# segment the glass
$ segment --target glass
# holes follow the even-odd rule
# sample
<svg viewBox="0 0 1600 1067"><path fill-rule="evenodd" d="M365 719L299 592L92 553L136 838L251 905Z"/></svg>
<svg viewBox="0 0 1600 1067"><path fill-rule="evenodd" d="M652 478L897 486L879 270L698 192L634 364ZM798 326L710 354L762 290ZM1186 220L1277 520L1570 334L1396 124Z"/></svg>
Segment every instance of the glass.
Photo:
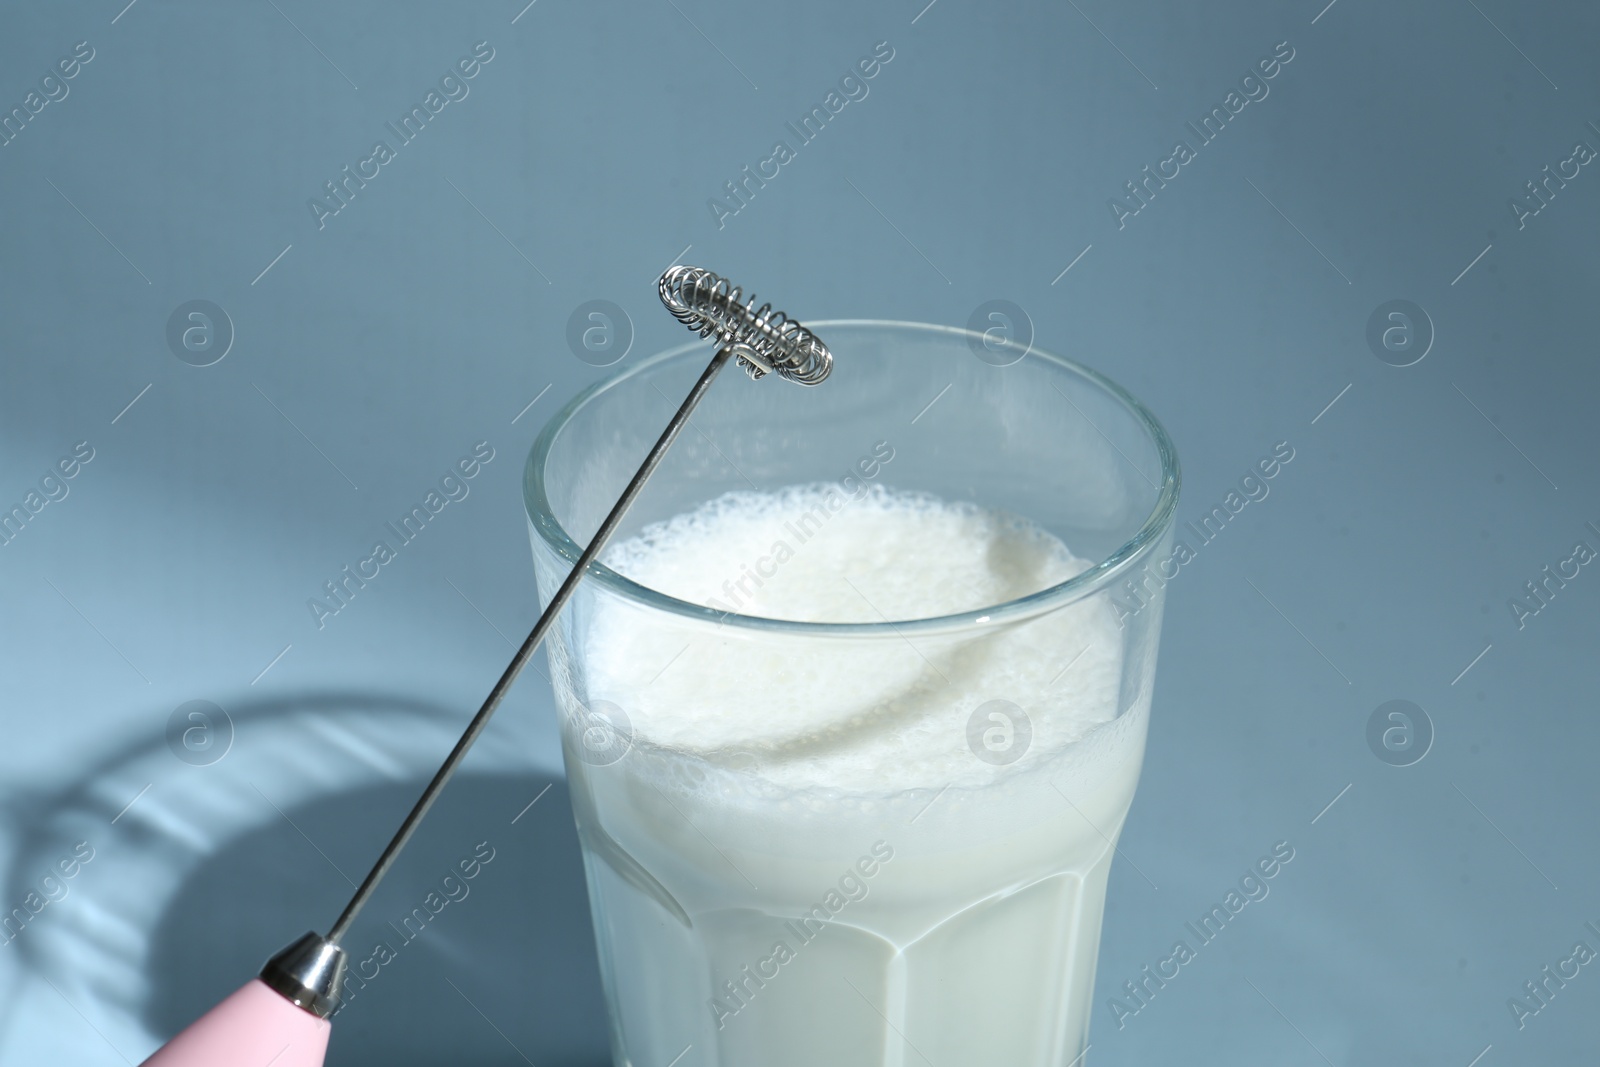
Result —
<svg viewBox="0 0 1600 1067"><path fill-rule="evenodd" d="M854 321L811 324L836 355L832 378L813 390L726 371L632 509L617 541L728 492L832 481L841 509L873 483L1025 517L1058 537L1085 561L1081 574L1028 596L951 616L874 622L804 623L753 617L669 597L597 565L547 642L618 1064L637 1067L892 1067L935 1061L941 1067L1068 1067L1085 1049L1107 875L1142 763L1166 580L1177 572L1170 546L1180 471L1163 427L1127 392L1085 366L987 334L924 324ZM547 600L711 354L701 341L653 357L577 396L544 428L526 464L525 494L540 594ZM649 708L663 699L688 700L726 734L715 748L653 733ZM802 702L835 732L774 743L775 708ZM1003 658L1051 681L1013 689L991 666ZM727 561L732 599L739 579L781 561ZM693 659L693 689L669 673Z"/></svg>

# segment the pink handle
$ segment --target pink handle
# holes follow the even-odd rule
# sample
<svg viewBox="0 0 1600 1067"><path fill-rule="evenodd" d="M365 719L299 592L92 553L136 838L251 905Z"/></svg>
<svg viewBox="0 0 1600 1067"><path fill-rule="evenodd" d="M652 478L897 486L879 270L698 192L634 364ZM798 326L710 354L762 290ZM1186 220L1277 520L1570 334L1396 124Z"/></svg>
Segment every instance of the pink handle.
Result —
<svg viewBox="0 0 1600 1067"><path fill-rule="evenodd" d="M141 1067L322 1067L331 1028L329 1023L298 1007L258 980L252 980L208 1012L147 1059Z"/></svg>

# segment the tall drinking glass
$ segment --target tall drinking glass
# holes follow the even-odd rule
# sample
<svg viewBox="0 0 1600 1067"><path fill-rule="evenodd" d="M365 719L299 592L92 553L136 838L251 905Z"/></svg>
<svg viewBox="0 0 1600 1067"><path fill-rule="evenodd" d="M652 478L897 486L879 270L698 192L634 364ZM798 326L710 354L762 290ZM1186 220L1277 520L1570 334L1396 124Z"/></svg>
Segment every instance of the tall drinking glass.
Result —
<svg viewBox="0 0 1600 1067"><path fill-rule="evenodd" d="M549 652L618 1065L633 1067L1068 1067L1085 1049L1107 875L1142 765L1179 480L1177 456L1161 424L1129 393L1082 365L989 335L932 325L855 321L812 324L836 355L832 378L816 389L725 378L709 394L631 512L618 541L727 493L830 482L835 490L756 559L726 561L728 602L686 603L597 564L551 634ZM1024 518L1058 538L1081 560L1071 578L1005 602L932 618L792 622L738 613L737 592L805 550L805 540L879 484ZM540 594L547 601L710 355L705 342L657 355L579 395L544 428L526 464L525 493Z"/></svg>

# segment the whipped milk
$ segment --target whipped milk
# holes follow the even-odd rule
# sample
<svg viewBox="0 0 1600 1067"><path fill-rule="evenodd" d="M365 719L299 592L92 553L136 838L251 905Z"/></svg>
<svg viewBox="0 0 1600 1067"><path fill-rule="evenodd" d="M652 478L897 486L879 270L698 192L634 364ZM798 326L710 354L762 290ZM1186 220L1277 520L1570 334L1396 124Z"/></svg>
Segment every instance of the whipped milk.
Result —
<svg viewBox="0 0 1600 1067"><path fill-rule="evenodd" d="M640 584L683 601L766 620L879 624L867 633L814 633L671 613L602 591L568 622L550 648L619 1064L641 1067L993 1067L1066 1067L1084 1049L1107 871L1142 761L1149 691L1124 692L1124 646L1110 603L1098 596L1013 619L952 626L915 622L1001 604L1056 585L1090 566L1049 533L1022 519L873 485L852 497L830 484L727 495L610 548L605 563Z"/></svg>

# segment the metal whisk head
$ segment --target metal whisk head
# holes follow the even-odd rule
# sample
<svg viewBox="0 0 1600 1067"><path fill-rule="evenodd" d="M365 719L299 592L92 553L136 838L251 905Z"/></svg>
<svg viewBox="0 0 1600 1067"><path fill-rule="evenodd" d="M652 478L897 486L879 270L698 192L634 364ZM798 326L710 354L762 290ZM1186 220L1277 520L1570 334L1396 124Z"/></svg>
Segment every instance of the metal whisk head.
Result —
<svg viewBox="0 0 1600 1067"><path fill-rule="evenodd" d="M758 306L753 293L742 303L743 291L723 277L702 268L681 265L668 269L658 283L661 300L674 317L704 338L715 334L722 348L731 348L739 364L756 380L770 371L798 384L814 386L826 379L832 368L832 356L825 344L806 328L768 303Z"/></svg>

